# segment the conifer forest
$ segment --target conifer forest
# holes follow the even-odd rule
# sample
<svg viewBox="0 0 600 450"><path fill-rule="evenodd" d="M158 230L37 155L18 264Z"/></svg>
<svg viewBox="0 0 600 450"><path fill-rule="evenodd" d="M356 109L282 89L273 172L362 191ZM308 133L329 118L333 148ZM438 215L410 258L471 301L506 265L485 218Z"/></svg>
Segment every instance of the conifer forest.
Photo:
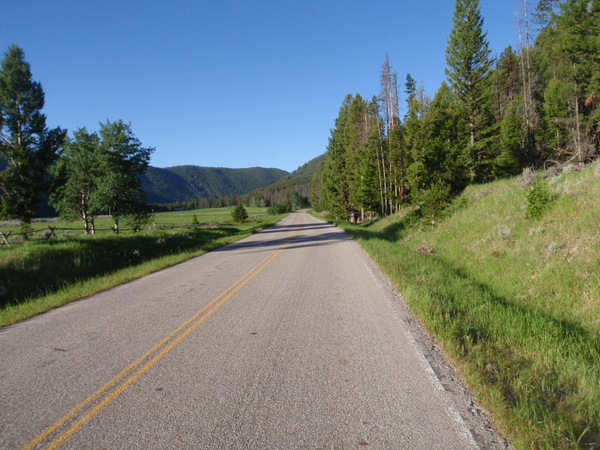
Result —
<svg viewBox="0 0 600 450"><path fill-rule="evenodd" d="M477 0L456 0L452 28L447 40L445 80L431 98L409 73L400 81L386 56L380 71L381 92L371 99L349 94L343 101L330 136L325 161L312 179L312 204L317 209L328 210L340 219L356 222L392 213L407 205L420 206L423 213L434 218L468 185L518 175L525 171L559 170L570 165L581 165L598 158L600 151L600 0L540 0L535 4L524 1L518 18L518 48L507 47L495 58L486 37L485 22Z"/></svg>

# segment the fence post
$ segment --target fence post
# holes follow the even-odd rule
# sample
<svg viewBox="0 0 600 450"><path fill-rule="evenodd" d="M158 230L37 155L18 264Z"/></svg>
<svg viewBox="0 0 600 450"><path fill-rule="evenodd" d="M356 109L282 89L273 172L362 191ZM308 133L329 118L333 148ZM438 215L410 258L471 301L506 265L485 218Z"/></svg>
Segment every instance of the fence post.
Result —
<svg viewBox="0 0 600 450"><path fill-rule="evenodd" d="M51 233L50 237L54 237L57 238L56 234L55 233L56 227L52 227L48 225L48 229L49 228Z"/></svg>
<svg viewBox="0 0 600 450"><path fill-rule="evenodd" d="M8 246L10 245L8 241L8 237L10 236L11 232L12 231L8 231L6 235L1 231L0 232L0 236L2 239L0 242L0 247L5 244Z"/></svg>

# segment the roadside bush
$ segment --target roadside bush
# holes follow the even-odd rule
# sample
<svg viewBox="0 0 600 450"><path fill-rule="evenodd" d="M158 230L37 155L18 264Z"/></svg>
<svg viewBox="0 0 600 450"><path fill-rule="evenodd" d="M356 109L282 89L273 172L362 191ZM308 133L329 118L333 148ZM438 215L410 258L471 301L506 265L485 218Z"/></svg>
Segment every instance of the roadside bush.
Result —
<svg viewBox="0 0 600 450"><path fill-rule="evenodd" d="M291 201L287 201L286 203L278 204L272 206L268 208L267 213L273 215L277 215L292 212L292 206Z"/></svg>

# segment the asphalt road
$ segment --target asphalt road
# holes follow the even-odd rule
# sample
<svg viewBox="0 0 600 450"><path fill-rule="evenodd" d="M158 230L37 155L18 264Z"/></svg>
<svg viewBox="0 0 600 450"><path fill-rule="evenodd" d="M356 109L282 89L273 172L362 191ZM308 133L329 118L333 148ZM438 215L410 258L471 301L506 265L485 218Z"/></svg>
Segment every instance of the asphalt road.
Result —
<svg viewBox="0 0 600 450"><path fill-rule="evenodd" d="M179 265L0 330L0 448L234 448L375 448L379 449L422 448L504 448L504 442L491 430L488 416L476 404L386 280L362 250L339 229L298 211L273 227L237 243Z"/></svg>

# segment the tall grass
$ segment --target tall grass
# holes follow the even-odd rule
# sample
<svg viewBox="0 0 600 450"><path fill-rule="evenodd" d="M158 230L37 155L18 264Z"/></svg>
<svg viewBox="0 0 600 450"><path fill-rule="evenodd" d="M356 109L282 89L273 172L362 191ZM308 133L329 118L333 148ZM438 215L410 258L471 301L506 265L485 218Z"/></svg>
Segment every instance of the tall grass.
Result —
<svg viewBox="0 0 600 450"><path fill-rule="evenodd" d="M114 234L110 232L100 233L93 236L84 236L82 232L64 237L41 240L36 239L0 248L0 326L15 322L84 296L100 291L182 261L235 241L267 227L280 220L282 216L255 216L265 212L264 208L249 208L250 213L255 217L245 224L232 224L231 208L156 214L155 218L156 228L152 226L146 232ZM191 227L194 214L199 222L221 224L213 227ZM75 224L66 224L70 229Z"/></svg>
<svg viewBox="0 0 600 450"><path fill-rule="evenodd" d="M545 182L552 198L538 219L527 213L527 193L516 179L468 188L458 201L452 213L434 227L419 222L409 210L366 226L339 224L358 241L388 275L416 314L451 358L479 399L491 411L516 448L600 448L600 164L595 164L579 172L566 173Z"/></svg>

